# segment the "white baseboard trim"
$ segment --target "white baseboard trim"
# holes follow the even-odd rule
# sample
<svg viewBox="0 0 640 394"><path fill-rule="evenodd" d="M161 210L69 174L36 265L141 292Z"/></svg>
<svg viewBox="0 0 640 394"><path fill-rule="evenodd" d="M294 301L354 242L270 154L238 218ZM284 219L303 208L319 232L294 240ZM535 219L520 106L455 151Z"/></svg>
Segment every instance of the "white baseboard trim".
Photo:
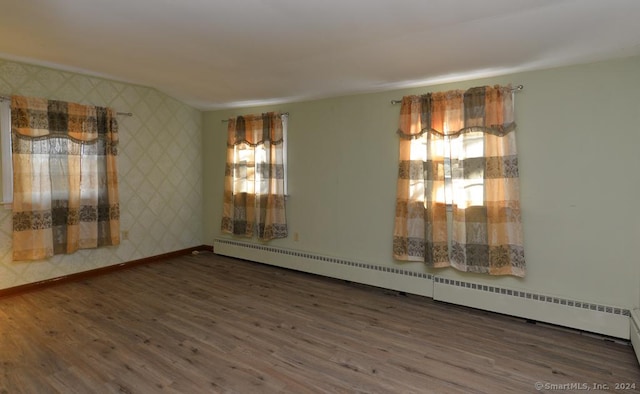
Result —
<svg viewBox="0 0 640 394"><path fill-rule="evenodd" d="M222 238L214 240L214 251L218 254L272 265L349 281L430 297L436 300L519 317L628 340L630 336L630 310L620 307L597 304L527 291L450 279L426 273L420 273L400 268L383 266L283 248ZM637 340L640 346L640 328Z"/></svg>

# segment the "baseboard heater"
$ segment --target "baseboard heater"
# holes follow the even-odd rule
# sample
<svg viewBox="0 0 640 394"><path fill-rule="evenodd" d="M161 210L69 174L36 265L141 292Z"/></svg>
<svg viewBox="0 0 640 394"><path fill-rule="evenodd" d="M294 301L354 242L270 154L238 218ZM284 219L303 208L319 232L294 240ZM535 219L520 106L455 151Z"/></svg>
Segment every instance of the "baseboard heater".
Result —
<svg viewBox="0 0 640 394"><path fill-rule="evenodd" d="M514 316L628 340L633 329L630 325L630 310L615 306L598 304L515 289L451 279L441 276L367 263L296 250L228 239L214 239L214 251L218 254L325 276L430 297L436 300ZM640 345L640 327L636 331L638 345Z"/></svg>
<svg viewBox="0 0 640 394"><path fill-rule="evenodd" d="M630 326L630 339L634 349L637 358L640 363L640 309L635 309L631 311Z"/></svg>

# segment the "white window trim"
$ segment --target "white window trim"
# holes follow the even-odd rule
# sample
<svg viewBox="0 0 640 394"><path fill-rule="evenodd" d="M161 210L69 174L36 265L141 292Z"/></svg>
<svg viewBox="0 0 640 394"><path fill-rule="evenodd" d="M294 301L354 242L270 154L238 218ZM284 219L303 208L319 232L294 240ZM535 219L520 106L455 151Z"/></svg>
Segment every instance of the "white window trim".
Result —
<svg viewBox="0 0 640 394"><path fill-rule="evenodd" d="M282 114L281 116L283 132L283 157L284 179L284 195L287 200L289 196L288 185L288 166L287 159L288 161L287 154L288 150L287 147L288 137L287 133L288 129L288 114Z"/></svg>
<svg viewBox="0 0 640 394"><path fill-rule="evenodd" d="M11 114L10 101L6 99L0 99L0 151L2 162L2 204L9 210L11 207L13 196L13 176L11 138Z"/></svg>

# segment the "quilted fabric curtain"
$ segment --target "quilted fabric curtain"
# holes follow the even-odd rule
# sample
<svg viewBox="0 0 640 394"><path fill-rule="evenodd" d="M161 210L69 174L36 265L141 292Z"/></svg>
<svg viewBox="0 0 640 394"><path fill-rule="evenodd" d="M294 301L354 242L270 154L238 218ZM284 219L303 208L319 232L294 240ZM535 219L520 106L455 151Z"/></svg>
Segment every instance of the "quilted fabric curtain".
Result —
<svg viewBox="0 0 640 394"><path fill-rule="evenodd" d="M222 231L240 236L251 237L256 236L262 240L267 240L286 237L288 233L285 211L285 202L284 133L286 126L286 114L266 113L261 115L240 116L228 120L227 158L225 172L224 197Z"/></svg>
<svg viewBox="0 0 640 394"><path fill-rule="evenodd" d="M13 260L35 260L50 257L56 254L67 254L82 249L119 244L119 205L116 161L118 140L116 113L112 109L44 99L13 96L11 105L12 149L14 176L13 217Z"/></svg>
<svg viewBox="0 0 640 394"><path fill-rule="evenodd" d="M525 276L525 265L520 208L518 163L517 157L512 88L485 86L462 91L450 91L403 98L398 132L400 139L400 155L393 250L395 259L409 261L423 261L433 267L453 267L462 271L500 275Z"/></svg>

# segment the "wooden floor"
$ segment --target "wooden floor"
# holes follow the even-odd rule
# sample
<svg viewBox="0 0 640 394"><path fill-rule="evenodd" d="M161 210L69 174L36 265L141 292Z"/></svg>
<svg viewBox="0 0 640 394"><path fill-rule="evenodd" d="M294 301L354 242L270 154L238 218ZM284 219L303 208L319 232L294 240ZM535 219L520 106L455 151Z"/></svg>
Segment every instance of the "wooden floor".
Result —
<svg viewBox="0 0 640 394"><path fill-rule="evenodd" d="M111 274L0 299L0 393L365 393L504 393L571 392L570 387L609 388L601 392L637 392L640 387L640 368L629 345L582 335L576 332L531 324L518 319L436 302L420 296L406 296L389 291L203 253L132 268Z"/></svg>

